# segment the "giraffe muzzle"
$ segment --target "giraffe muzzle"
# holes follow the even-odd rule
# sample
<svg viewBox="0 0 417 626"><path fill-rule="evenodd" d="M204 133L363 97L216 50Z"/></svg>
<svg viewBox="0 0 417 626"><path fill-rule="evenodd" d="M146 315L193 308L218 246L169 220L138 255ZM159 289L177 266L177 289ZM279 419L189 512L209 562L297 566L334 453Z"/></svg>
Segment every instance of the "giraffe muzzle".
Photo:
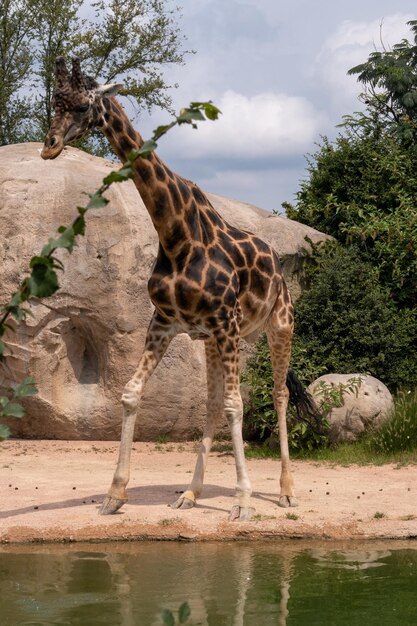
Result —
<svg viewBox="0 0 417 626"><path fill-rule="evenodd" d="M54 136L47 138L45 142L44 146L41 152L41 157L45 160L50 160L56 158L62 151L64 147L64 141Z"/></svg>

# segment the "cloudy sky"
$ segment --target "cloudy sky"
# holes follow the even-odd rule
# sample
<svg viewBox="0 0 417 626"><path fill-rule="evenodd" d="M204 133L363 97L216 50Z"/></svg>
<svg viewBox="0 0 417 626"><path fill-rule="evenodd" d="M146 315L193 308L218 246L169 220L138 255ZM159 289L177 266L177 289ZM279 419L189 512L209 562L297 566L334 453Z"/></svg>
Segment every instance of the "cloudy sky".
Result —
<svg viewBox="0 0 417 626"><path fill-rule="evenodd" d="M346 75L348 69L366 60L372 50L381 48L381 23L383 44L387 47L412 36L406 22L417 17L416 4L409 0L180 0L182 11L181 28L187 38L186 46L197 53L188 57L185 66L168 70L166 80L180 84L173 94L176 110L194 100L212 100L222 111L221 121L201 123L197 132L187 127L177 128L159 142L159 154L179 173L199 183L205 190L252 203L269 210L280 209L282 201L292 201L306 170L305 155L314 151L321 136L335 137L342 115L351 113L360 107L357 97L360 87L355 78ZM167 120L166 112L154 111L151 120L144 116L140 122L143 134L148 138L153 128Z"/></svg>

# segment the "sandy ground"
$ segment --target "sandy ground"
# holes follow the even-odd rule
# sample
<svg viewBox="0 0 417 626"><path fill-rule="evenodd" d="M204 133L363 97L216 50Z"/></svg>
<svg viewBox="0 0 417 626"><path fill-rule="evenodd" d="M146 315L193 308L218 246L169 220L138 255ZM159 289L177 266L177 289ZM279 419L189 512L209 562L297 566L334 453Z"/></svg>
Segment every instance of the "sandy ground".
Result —
<svg viewBox="0 0 417 626"><path fill-rule="evenodd" d="M157 539L191 541L272 538L357 539L396 538L417 538L417 466L335 466L328 464L297 461L292 464L300 506L292 509L281 509L276 505L279 489L279 460L248 460L253 489L253 504L256 510L254 519L246 523L228 522L228 512L232 506L235 480L234 460L230 453L213 452L209 460L205 489L195 508L185 511L171 509L166 505L175 500L191 479L196 453L196 443L178 444L135 443L132 456L132 469L129 487L129 502L114 516L98 516L97 510L110 484L117 457L118 444L110 442L82 442L9 440L0 444L0 543Z"/></svg>

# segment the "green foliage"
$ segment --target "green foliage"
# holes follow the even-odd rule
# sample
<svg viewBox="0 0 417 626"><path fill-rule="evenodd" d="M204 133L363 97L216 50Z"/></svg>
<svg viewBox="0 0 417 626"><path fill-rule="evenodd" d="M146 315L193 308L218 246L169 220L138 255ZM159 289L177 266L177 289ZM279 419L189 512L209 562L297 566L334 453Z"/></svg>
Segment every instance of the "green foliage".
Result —
<svg viewBox="0 0 417 626"><path fill-rule="evenodd" d="M3 0L0 4L0 145L30 140L42 140L50 124L53 112L52 101L54 85L54 64L57 56L75 55L80 57L87 74L104 82L111 82L117 78L124 83L123 95L129 96L136 109L157 107L170 108L171 99L167 92L171 86L164 79L163 70L166 65L183 63L185 53L182 49L183 38L176 23L179 12L178 8L169 9L162 0L96 0L91 3L94 17L82 19L80 15L87 2L83 0ZM91 152L103 155L109 152L108 146L98 133L81 142L81 146ZM27 87L31 87L31 96L27 97Z"/></svg>
<svg viewBox="0 0 417 626"><path fill-rule="evenodd" d="M415 384L417 373L415 350L417 339L417 180L415 173L417 166L417 21L409 22L415 42L404 40L391 49L373 52L366 62L351 69L349 73L358 75L366 91L361 97L365 105L364 111L344 117L343 130L334 143L323 137L317 152L308 159L308 179L302 182L295 205L285 204L288 217L309 225L333 236L345 249L336 244L330 244L320 251L316 248L308 277L311 287L297 302L296 338L306 349L314 368L322 368L322 372L369 372L384 381L392 390Z"/></svg>
<svg viewBox="0 0 417 626"><path fill-rule="evenodd" d="M6 322L11 315L18 322L23 321L30 312L22 305L33 297L42 298L49 297L59 289L59 284L57 270L63 270L64 266L55 254L56 250L64 249L72 253L77 235L85 235L85 214L90 210L104 207L108 202L104 195L109 188L111 184L127 180L133 176L134 161L139 158L149 158L157 146L156 140L166 133L171 128L176 125L189 124L195 128L195 120L216 120L220 112L210 101L209 102L191 103L190 107L182 109L179 115L169 124L155 130L152 138L144 143L139 150L132 151L126 163L105 177L101 186L95 193L89 195L90 199L86 207L77 207L78 215L70 225L58 227L59 237L49 239L39 255L33 257L30 262L31 274L23 280L9 302L0 307L0 365L7 357L6 351L7 345L3 338L7 330L12 332L16 329ZM18 404L11 402L8 396L0 396L0 416L21 417L25 414L23 408ZM11 392L14 398L30 395L36 392L32 379L26 379ZM0 440L6 439L9 435L9 429L0 424Z"/></svg>
<svg viewBox="0 0 417 626"><path fill-rule="evenodd" d="M30 69L31 60L30 47L30 34L32 23L30 16L27 11L27 3L23 0L3 0L0 4L0 145L17 142L26 134L26 127L30 112L30 103L28 97L20 94L19 91L23 85Z"/></svg>
<svg viewBox="0 0 417 626"><path fill-rule="evenodd" d="M32 377L26 377L22 382L14 387L10 387L4 391L8 394L4 396L0 396L0 417L7 417L20 418L25 415L25 411L22 405L12 401L26 397L31 396L37 393L35 383ZM0 423L0 442L8 438L10 434L8 427Z"/></svg>
<svg viewBox="0 0 417 626"><path fill-rule="evenodd" d="M381 427L378 431L374 433L370 441L370 448L376 451L387 454L417 449L417 388L412 391L402 391L396 396L394 410L392 415Z"/></svg>
<svg viewBox="0 0 417 626"><path fill-rule="evenodd" d="M361 96L370 112L375 114L388 130L402 142L407 144L416 142L417 134L417 95L416 91L417 79L417 21L408 21L413 37L413 44L406 39L390 48L372 52L367 61L349 70L349 74L357 75L359 80L365 87L365 93Z"/></svg>
<svg viewBox="0 0 417 626"><path fill-rule="evenodd" d="M285 204L288 217L311 226L333 236L344 245L355 245L360 249L363 259L377 268L381 283L388 288L393 298L400 307L406 306L411 308L417 304L417 284L415 278L417 271L417 180L415 176L417 165L417 156L400 145L396 139L377 129L371 134L355 134L348 129L345 136L339 136L333 146L325 137L316 154L309 159L309 179L301 183L296 206Z"/></svg>
<svg viewBox="0 0 417 626"><path fill-rule="evenodd" d="M361 375L357 376L353 376L345 383L340 383L337 385L330 384L322 380L314 386L314 396L319 398L319 405L323 415L328 416L333 408L341 408L344 404L344 395L348 393L354 393L357 398L358 391L362 383L364 376Z"/></svg>
<svg viewBox="0 0 417 626"><path fill-rule="evenodd" d="M324 137L317 152L309 158L308 166L309 178L302 183L295 206L284 204L289 217L314 227L335 237L341 244L356 244L365 259L378 269L381 284L388 289L399 308L415 308L417 304L417 210L417 179L415 175L417 161L417 21L408 22L413 36L413 44L405 39L391 48L371 53L367 61L351 69L349 73L356 75L366 90L359 98L366 104L363 111L344 117L343 131L333 144Z"/></svg>
<svg viewBox="0 0 417 626"><path fill-rule="evenodd" d="M277 431L277 417L273 402L272 391L274 384L269 348L265 334L262 334L256 346L256 352L248 361L242 375L242 381L248 388L248 398L245 403L244 414L244 426L246 433L263 440L266 436L274 435ZM328 441L325 433L321 434L317 432L306 422L297 420L294 408L289 405L287 412L288 442L291 450L310 449L326 445ZM321 373L320 369L315 369L299 345L294 344L294 348L292 360L303 382L307 384L307 376L314 378ZM296 354L303 354L303 361L298 363ZM304 364L304 370L299 366Z"/></svg>
<svg viewBox="0 0 417 626"><path fill-rule="evenodd" d="M165 608L162 612L162 616L163 622L165 626L176 626L176 624L186 624L189 619L191 615L191 611L188 602L185 602L180 605L178 612L178 621L176 621L174 614L171 610Z"/></svg>
<svg viewBox="0 0 417 626"><path fill-rule="evenodd" d="M378 272L370 263L364 262L360 253L356 247L343 247L333 244L316 251L314 272L309 289L304 292L296 304L295 344L299 343L308 354L311 363L310 368L322 373L369 373L381 380L393 391L401 386L413 384L417 377L417 361L414 356L417 343L417 310L397 310L387 290L380 286Z"/></svg>

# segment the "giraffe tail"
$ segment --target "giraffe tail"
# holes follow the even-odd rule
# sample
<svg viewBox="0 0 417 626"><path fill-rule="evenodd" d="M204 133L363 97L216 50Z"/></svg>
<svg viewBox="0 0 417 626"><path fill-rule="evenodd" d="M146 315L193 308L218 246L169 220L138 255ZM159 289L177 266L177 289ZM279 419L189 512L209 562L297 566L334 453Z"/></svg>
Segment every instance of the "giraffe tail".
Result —
<svg viewBox="0 0 417 626"><path fill-rule="evenodd" d="M300 381L293 370L289 368L287 375L286 383L289 391L289 400L296 410L296 416L298 420L306 422L314 431L320 434L323 434L325 429L325 419L323 415L320 411L313 397Z"/></svg>

